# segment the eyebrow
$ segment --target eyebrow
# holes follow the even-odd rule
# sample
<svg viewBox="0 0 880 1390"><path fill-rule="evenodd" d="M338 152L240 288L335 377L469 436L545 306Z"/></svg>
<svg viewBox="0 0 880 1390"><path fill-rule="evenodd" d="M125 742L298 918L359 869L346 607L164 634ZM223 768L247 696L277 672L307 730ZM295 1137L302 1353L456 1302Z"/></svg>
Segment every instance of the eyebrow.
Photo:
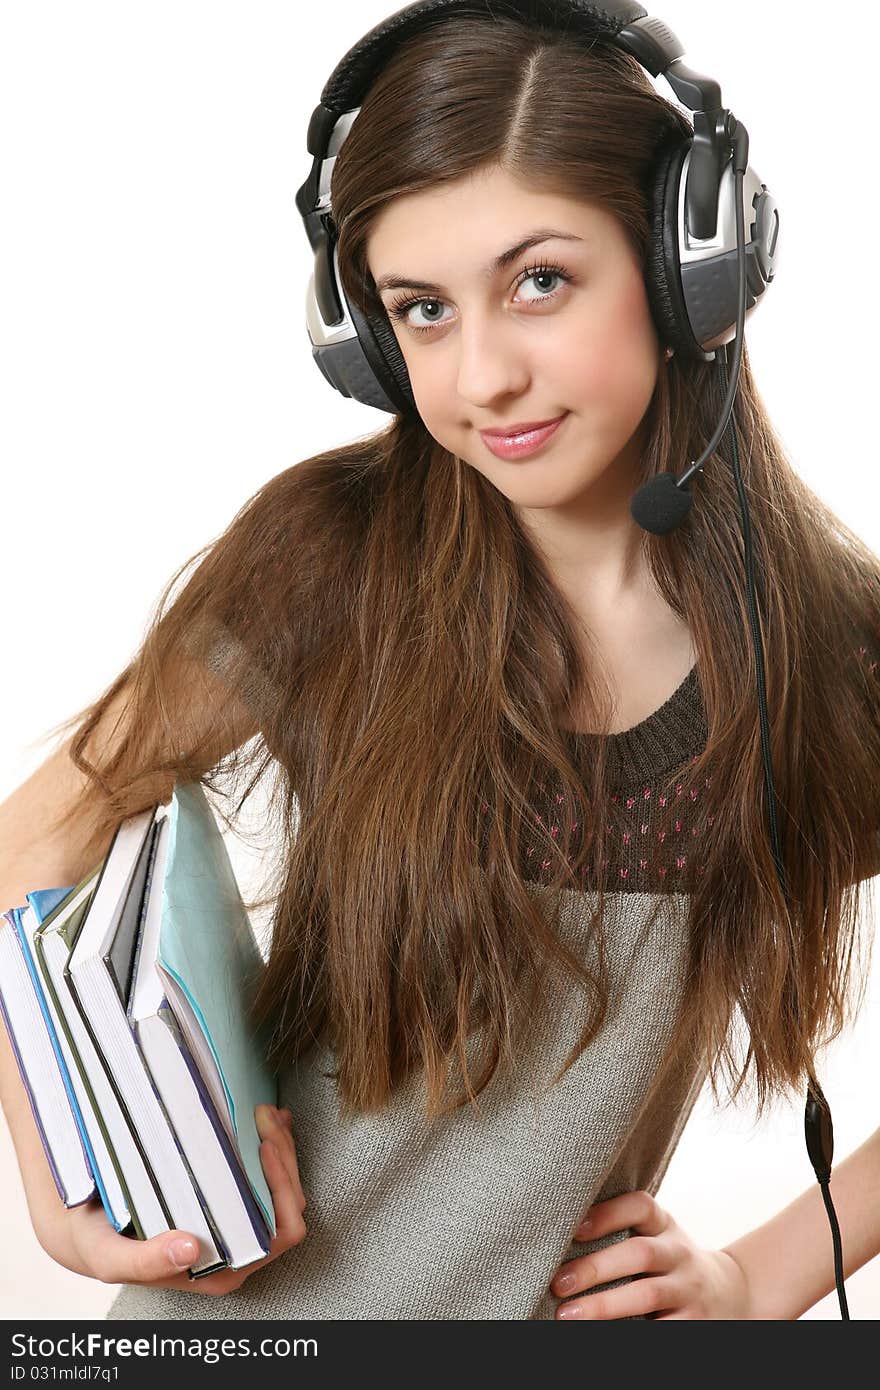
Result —
<svg viewBox="0 0 880 1390"><path fill-rule="evenodd" d="M502 252L491 262L483 268L482 275L488 280L518 258L521 253L540 243L552 239L575 241L583 241L583 238L552 228L540 228L527 235L513 246ZM445 288L437 284L411 279L397 272L391 272L380 278L375 285L377 293L393 288L408 288L426 292L448 293Z"/></svg>

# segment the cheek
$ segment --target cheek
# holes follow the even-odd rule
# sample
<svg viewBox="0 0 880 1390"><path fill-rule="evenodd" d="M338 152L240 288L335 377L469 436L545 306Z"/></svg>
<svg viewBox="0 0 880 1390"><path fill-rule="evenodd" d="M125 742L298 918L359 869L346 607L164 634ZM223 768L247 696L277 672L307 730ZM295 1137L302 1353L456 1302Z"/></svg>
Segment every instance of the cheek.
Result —
<svg viewBox="0 0 880 1390"><path fill-rule="evenodd" d="M617 292L604 306L598 322L594 319L588 337L588 349L580 354L582 366L576 375L582 394L606 400L610 404L630 404L653 391L657 373L659 343L642 280L638 279L624 289Z"/></svg>

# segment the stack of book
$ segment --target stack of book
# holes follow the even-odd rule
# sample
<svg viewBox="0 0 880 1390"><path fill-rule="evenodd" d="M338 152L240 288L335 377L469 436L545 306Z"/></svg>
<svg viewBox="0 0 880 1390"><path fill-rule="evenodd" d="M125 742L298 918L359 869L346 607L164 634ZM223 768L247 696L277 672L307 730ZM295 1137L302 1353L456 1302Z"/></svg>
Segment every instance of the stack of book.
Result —
<svg viewBox="0 0 880 1390"><path fill-rule="evenodd" d="M267 1256L275 1229L274 1208L260 1158L254 1111L260 1103L277 1104L277 1079L267 1064L265 1039L254 1034L247 1021L247 1002L262 961L217 821L199 783L177 784L170 801L122 822L103 862L74 887L30 891L26 905L0 914L0 1007L59 1195L68 1208L99 1197L115 1230L144 1239L173 1228L197 1235L201 1250L189 1273L193 1279L226 1268L237 1269Z"/></svg>

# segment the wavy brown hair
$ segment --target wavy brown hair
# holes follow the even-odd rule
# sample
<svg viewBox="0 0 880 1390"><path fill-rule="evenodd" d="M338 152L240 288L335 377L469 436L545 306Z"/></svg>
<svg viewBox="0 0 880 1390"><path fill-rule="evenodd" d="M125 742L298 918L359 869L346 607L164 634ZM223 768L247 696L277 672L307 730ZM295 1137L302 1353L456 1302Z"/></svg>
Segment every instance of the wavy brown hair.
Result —
<svg viewBox="0 0 880 1390"><path fill-rule="evenodd" d="M612 696L578 634L578 622L509 502L476 470L438 445L417 417L398 415L372 436L309 458L268 480L217 538L172 577L134 659L100 698L65 723L71 758L89 779L70 816L94 828L87 851L97 861L120 819L168 797L176 778L203 781L230 829L256 786L268 787L269 864L250 908L271 906L272 946L253 1000L253 1022L269 1031L274 1065L289 1064L316 1039L333 1046L343 1108L378 1111L413 1068L424 1068L428 1117L474 1100L498 1068L516 1065L517 1045L557 963L581 980L590 1009L566 1068L601 1027L609 1009L603 921L604 815L608 774L600 738L585 771L573 764L562 723L608 730ZM692 631L708 733L705 750L666 780L700 786L711 770L711 810L690 902L690 964L681 1027L708 1062L714 1094L722 1069L739 1089L753 1071L760 1113L772 1092L805 1087L817 1049L837 1036L861 1004L867 971L856 965L863 881L876 871L880 726L877 675L880 561L796 475L766 414L744 349L734 420L753 530L774 772L789 901L781 895L769 841L753 647L745 595L742 530L728 430L704 474L687 524L667 536L643 538L656 589ZM381 313L364 252L372 223L388 201L498 165L527 184L603 205L617 216L645 262L649 230L649 168L662 141L693 129L682 111L659 95L636 60L600 39L592 45L504 20L460 17L405 40L374 84L334 166L332 189L345 291L362 308ZM714 366L676 356L660 375L646 418L642 481L695 459L716 427L722 397ZM526 841L551 865L549 906L586 880L598 895L590 929L599 948L595 972L565 947L519 869ZM530 789L550 771L591 833L553 835L531 815ZM748 1029L748 1054L736 1060L736 1011ZM483 1046L472 1069L464 1043L479 1035ZM463 1087L449 1085L456 1058L462 1063Z"/></svg>

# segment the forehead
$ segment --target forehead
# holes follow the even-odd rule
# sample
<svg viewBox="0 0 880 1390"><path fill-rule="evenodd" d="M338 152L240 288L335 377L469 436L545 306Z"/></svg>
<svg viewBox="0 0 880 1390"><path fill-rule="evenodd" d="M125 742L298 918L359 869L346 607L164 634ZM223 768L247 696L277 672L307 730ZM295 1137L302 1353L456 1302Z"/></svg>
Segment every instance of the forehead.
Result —
<svg viewBox="0 0 880 1390"><path fill-rule="evenodd" d="M459 275L464 264L478 274L490 259L537 228L551 228L581 238L590 246L614 237L618 225L612 215L599 205L559 193L528 186L501 169L475 173L453 183L403 195L391 200L376 218L366 242L368 268L376 281L390 272L438 277L456 267Z"/></svg>

